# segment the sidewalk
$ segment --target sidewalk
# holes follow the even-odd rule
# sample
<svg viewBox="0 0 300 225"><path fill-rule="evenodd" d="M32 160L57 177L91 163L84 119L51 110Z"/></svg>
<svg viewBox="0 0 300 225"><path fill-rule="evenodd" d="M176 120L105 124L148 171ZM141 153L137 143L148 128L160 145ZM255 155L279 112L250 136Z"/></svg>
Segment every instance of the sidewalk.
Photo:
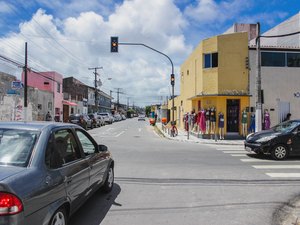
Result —
<svg viewBox="0 0 300 225"><path fill-rule="evenodd" d="M229 145L244 145L244 141L242 140L224 140L206 139L198 138L191 134L188 136L187 132L180 129L178 129L178 135L175 137L171 137L168 133L168 131L163 131L162 123L156 123L156 126L160 133L166 138L173 140L185 142L189 142L205 144L210 144Z"/></svg>

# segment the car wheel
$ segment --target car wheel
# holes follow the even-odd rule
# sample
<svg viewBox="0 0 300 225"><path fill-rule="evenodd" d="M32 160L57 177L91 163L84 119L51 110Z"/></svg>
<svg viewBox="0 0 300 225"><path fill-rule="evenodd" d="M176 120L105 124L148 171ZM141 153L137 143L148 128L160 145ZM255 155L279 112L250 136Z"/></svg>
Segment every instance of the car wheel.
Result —
<svg viewBox="0 0 300 225"><path fill-rule="evenodd" d="M102 188L103 191L107 193L111 191L113 187L114 183L114 171L112 166L109 167L111 168L109 168L105 182Z"/></svg>
<svg viewBox="0 0 300 225"><path fill-rule="evenodd" d="M276 160L281 160L285 159L288 155L288 150L286 146L284 145L279 144L281 145L276 145L272 151L271 154L272 158Z"/></svg>
<svg viewBox="0 0 300 225"><path fill-rule="evenodd" d="M63 208L59 208L54 214L50 221L49 225L67 225L68 223L68 221L65 209Z"/></svg>

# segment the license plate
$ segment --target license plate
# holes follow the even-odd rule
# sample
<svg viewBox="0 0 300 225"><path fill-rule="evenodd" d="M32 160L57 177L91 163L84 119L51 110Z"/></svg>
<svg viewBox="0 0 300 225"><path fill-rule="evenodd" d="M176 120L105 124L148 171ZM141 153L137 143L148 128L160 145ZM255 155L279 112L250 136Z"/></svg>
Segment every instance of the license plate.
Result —
<svg viewBox="0 0 300 225"><path fill-rule="evenodd" d="M245 149L246 151L251 152L252 152L252 149L251 148L246 146Z"/></svg>

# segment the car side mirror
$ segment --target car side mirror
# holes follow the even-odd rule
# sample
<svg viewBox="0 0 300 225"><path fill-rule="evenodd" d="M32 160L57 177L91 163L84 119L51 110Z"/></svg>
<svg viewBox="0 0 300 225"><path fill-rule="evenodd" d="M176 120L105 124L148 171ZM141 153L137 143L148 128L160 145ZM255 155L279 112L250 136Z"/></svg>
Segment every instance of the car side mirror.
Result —
<svg viewBox="0 0 300 225"><path fill-rule="evenodd" d="M108 151L108 147L105 145L98 145L98 150L99 152L103 152Z"/></svg>

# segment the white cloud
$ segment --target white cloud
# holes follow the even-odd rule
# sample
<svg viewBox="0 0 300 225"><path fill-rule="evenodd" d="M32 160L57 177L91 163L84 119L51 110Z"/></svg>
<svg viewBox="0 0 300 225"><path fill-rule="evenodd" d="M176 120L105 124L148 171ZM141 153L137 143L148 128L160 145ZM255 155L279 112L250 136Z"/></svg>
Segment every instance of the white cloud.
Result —
<svg viewBox="0 0 300 225"><path fill-rule="evenodd" d="M114 12L107 19L101 14L94 11L83 12L75 16L64 18L55 17L41 9L36 12L31 20L20 24L20 32L0 40L0 50L12 58L16 58L16 51L21 59L24 52L24 42L28 41L29 60L30 66L42 71L47 69L57 71L66 77L73 76L85 83L92 86L94 77L87 67L103 66L103 70L99 71L101 79L112 77L112 81L105 81L102 89L109 93L108 89L122 88L127 95L122 97L132 96L139 99L139 103L153 101L157 102L158 96L169 95L171 66L167 58L144 47L119 45L119 53L115 54L110 53L110 36L118 35L121 42L134 42L143 43L167 54L174 60L176 74L178 74L179 67L191 50L191 46L186 45L183 30L187 23L179 9L175 6L171 0L154 0L150 1L136 0L131 0L117 6ZM52 6L59 5L62 1L52 1ZM178 82L176 82L176 92L179 93ZM83 1L79 1L78 5L74 6L79 8ZM14 46L13 50L6 43Z"/></svg>

